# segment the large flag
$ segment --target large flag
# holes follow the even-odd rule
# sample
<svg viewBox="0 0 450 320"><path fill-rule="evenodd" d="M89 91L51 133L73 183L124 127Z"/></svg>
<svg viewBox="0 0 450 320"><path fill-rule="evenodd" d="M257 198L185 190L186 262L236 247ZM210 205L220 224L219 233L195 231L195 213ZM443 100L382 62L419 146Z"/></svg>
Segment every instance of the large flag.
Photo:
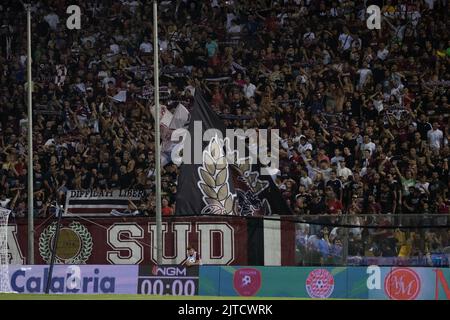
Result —
<svg viewBox="0 0 450 320"><path fill-rule="evenodd" d="M234 154L237 150L229 150L230 145L225 134L225 125L218 115L212 110L198 89L196 89L194 97L194 103L188 130L191 141L190 145L184 144L183 155L183 161L181 165L178 180L176 203L176 215L224 214L229 215L269 215L273 214L286 215L291 213L279 190L273 181L271 176L260 174L260 164L251 164L247 162L230 162L227 156L230 152ZM203 141L204 132L214 129L221 134L212 135ZM199 131L198 123L202 123ZM201 148L197 147L201 140ZM242 154L237 157L243 159ZM187 158L190 162L186 163Z"/></svg>

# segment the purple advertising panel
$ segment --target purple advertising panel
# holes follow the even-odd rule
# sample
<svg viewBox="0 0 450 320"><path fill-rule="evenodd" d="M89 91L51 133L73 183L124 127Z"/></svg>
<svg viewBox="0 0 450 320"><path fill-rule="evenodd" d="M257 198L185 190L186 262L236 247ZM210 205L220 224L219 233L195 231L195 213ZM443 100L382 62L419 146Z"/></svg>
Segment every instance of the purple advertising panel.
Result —
<svg viewBox="0 0 450 320"><path fill-rule="evenodd" d="M52 279L50 287L50 293L57 294L136 294L137 289L138 269L138 265L55 265L53 271ZM18 293L44 293L47 285L49 266L45 265L11 265L9 268L9 273L11 289Z"/></svg>

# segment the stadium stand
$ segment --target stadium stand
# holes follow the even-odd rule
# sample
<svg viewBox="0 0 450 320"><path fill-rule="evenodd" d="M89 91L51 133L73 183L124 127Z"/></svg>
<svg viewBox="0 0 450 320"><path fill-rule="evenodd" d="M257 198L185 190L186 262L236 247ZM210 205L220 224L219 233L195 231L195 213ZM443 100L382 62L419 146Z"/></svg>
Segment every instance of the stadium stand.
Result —
<svg viewBox="0 0 450 320"><path fill-rule="evenodd" d="M366 26L364 1L312 1L308 0L264 1L161 1L160 33L162 100L171 112L181 103L190 109L193 87L201 87L216 113L227 115L225 122L229 128L279 128L282 138L280 153L280 171L275 181L295 215L428 214L450 214L449 190L449 69L450 53L448 1L438 0L371 1L380 5L384 17L381 30L369 30ZM149 191L145 197L131 204L143 216L154 216L155 201L152 197L154 161L153 119L146 102L153 97L153 54L151 8L142 1L83 1L80 5L83 13L82 30L70 31L65 26L67 1L39 1L33 4L34 187L35 191L34 210L37 219L50 216L49 204L57 198L63 204L66 190L100 190L129 189ZM0 115L0 184L1 204L14 210L12 219L23 219L27 213L26 176L26 38L17 36L25 33L24 11L16 1L3 1L0 7ZM174 213L178 167L171 162L163 167L162 182L164 215ZM427 240L436 250L450 246L450 238L447 230L426 233ZM400 230L391 237L407 242Z"/></svg>

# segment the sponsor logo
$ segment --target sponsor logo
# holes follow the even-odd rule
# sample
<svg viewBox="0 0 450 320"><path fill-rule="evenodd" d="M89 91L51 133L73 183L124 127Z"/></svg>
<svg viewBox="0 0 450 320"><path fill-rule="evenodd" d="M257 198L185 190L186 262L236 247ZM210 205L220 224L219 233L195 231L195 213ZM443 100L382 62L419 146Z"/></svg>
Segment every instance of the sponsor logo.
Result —
<svg viewBox="0 0 450 320"><path fill-rule="evenodd" d="M81 268L78 266L68 266L63 274L60 273L52 277L50 285L50 292L55 293L115 293L115 277L102 276L99 268L95 268L91 271L81 274ZM48 268L37 268L29 267L27 268L21 268L15 271L11 275L11 289L19 293L43 293L47 284L48 278Z"/></svg>
<svg viewBox="0 0 450 320"><path fill-rule="evenodd" d="M63 264L85 264L91 255L93 246L92 237L90 233L86 227L77 222L71 222L68 227L61 227L56 250L56 263ZM42 258L46 263L50 263L52 247L56 231L56 221L43 230L39 238L39 251Z"/></svg>
<svg viewBox="0 0 450 320"><path fill-rule="evenodd" d="M384 287L386 295L391 299L396 300L414 300L418 296L421 287L420 278L417 273L413 270L409 268L394 268L387 276L384 283Z"/></svg>
<svg viewBox="0 0 450 320"><path fill-rule="evenodd" d="M333 292L334 288L334 277L330 272L325 269L317 269L310 272L306 280L306 288L308 295L312 298L326 298L330 297Z"/></svg>
<svg viewBox="0 0 450 320"><path fill-rule="evenodd" d="M152 275L157 276L185 276L187 275L186 268L184 267L159 267L155 265L152 269Z"/></svg>
<svg viewBox="0 0 450 320"><path fill-rule="evenodd" d="M261 286L261 274L259 270L252 268L243 268L235 271L233 280L234 288L239 295L244 296L254 296L259 290Z"/></svg>

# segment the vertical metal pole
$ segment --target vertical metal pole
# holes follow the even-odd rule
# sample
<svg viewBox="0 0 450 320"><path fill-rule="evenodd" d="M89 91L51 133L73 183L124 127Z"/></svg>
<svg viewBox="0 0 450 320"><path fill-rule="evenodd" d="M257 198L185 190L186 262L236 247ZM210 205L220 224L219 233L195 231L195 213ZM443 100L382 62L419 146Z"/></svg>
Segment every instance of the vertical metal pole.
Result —
<svg viewBox="0 0 450 320"><path fill-rule="evenodd" d="M53 240L52 248L50 265L48 271L47 281L45 289L45 293L49 295L53 272L56 255L57 246L59 238L61 222L62 214L62 210L57 201L56 203L56 209L57 223L55 233Z"/></svg>
<svg viewBox="0 0 450 320"><path fill-rule="evenodd" d="M28 105L27 113L28 121L27 141L28 145L28 247L27 264L34 264L34 219L33 196L33 157L32 134L32 91L33 87L32 80L32 73L31 66L32 68L31 41L31 5L26 5L27 13L27 61Z"/></svg>
<svg viewBox="0 0 450 320"><path fill-rule="evenodd" d="M154 62L154 81L155 115L155 177L156 211L156 231L157 245L156 243L157 251L157 264L162 264L162 233L161 200L161 184L160 151L160 115L159 92L159 53L158 30L157 0L153 0L153 40Z"/></svg>
<svg viewBox="0 0 450 320"><path fill-rule="evenodd" d="M345 266L347 265L348 256L349 236L349 227L346 227L350 224L349 221L349 215L348 213L344 215L343 214L344 220L343 224L345 227L344 226L343 244L343 248L342 265Z"/></svg>

